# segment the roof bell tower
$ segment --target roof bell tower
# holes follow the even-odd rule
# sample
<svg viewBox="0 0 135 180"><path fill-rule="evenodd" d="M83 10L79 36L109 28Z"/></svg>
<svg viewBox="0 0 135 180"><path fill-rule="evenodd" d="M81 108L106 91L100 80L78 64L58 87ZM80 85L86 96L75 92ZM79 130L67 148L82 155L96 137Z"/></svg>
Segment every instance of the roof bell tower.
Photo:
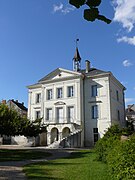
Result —
<svg viewBox="0 0 135 180"><path fill-rule="evenodd" d="M79 71L81 70L81 59L78 48L78 43L79 39L76 39L76 49L75 54L73 60L73 70L78 72Z"/></svg>

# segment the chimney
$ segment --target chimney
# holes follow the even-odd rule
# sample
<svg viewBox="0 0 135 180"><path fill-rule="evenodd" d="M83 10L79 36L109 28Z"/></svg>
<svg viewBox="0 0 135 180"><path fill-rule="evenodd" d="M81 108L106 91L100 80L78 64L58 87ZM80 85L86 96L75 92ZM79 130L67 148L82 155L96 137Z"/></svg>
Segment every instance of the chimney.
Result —
<svg viewBox="0 0 135 180"><path fill-rule="evenodd" d="M6 104L6 100L2 100L2 104Z"/></svg>
<svg viewBox="0 0 135 180"><path fill-rule="evenodd" d="M86 65L86 72L87 74L90 70L90 61L88 60L85 61Z"/></svg>
<svg viewBox="0 0 135 180"><path fill-rule="evenodd" d="M22 102L23 107L24 106L24 102Z"/></svg>

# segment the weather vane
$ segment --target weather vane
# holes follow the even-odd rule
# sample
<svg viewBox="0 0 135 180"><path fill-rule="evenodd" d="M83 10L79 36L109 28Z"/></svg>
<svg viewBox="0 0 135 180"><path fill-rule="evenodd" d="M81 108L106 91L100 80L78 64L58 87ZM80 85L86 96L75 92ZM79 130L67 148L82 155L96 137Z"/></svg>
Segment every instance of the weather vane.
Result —
<svg viewBox="0 0 135 180"><path fill-rule="evenodd" d="M78 44L79 38L76 38L76 47L78 47Z"/></svg>

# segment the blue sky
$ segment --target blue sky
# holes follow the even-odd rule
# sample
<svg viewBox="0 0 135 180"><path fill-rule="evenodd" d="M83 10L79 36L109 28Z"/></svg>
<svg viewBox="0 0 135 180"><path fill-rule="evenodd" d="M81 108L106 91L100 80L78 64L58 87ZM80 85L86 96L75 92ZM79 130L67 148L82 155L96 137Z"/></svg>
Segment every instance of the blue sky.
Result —
<svg viewBox="0 0 135 180"><path fill-rule="evenodd" d="M79 37L79 49L82 60L82 69L85 65L85 60L87 59L91 61L92 66L107 71L111 71L114 75L127 89L125 93L126 100L126 104L131 104L135 103L135 27L135 0L113 0L113 5L111 0L103 1L99 11L114 21L109 25L105 24L104 22L96 21L92 23L88 22L83 19L83 7L78 10L68 4L68 0L20 0L0 0L0 68L1 66L0 75L0 100L5 99L17 99L21 102L24 102L27 107L28 92L26 86L35 83L44 76L59 67L72 70L72 61L75 51L75 39Z"/></svg>

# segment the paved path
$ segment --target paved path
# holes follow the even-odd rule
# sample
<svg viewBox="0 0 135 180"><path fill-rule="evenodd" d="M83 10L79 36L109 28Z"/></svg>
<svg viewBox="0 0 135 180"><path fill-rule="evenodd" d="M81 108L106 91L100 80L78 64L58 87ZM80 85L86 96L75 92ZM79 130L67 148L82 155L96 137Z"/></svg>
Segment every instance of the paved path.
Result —
<svg viewBox="0 0 135 180"><path fill-rule="evenodd" d="M64 157L66 157L70 156L71 151L62 149L45 149L44 147L36 148L31 148L17 147L13 146L12 149L32 149L36 150L35 149L52 153L52 156L48 157L45 159L30 160L20 161L12 161L0 162L0 180L25 180L27 179L25 175L22 170L23 170L23 166L27 164L39 162L44 161L52 160ZM0 146L1 149L5 149L5 146ZM7 149L11 149L11 147L9 146L7 146Z"/></svg>

